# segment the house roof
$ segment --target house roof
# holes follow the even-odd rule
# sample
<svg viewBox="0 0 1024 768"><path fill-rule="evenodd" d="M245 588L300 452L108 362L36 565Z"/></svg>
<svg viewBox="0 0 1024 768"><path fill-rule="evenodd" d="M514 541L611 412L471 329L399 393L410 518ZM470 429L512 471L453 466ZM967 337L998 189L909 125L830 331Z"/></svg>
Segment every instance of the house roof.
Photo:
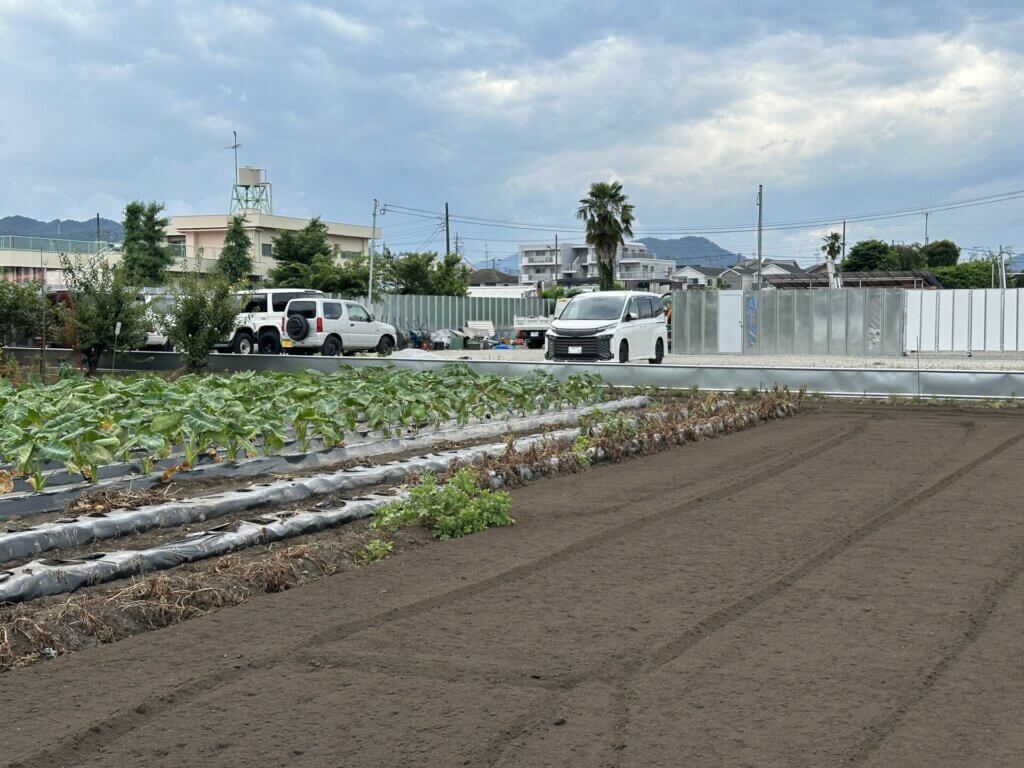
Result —
<svg viewBox="0 0 1024 768"><path fill-rule="evenodd" d="M802 276L808 273L794 260L778 260L765 258L762 262L762 268L765 266L773 266L785 270L789 275L796 276ZM758 269L758 263L756 259L749 259L738 263L723 271L730 271L739 275L752 275L757 273Z"/></svg>
<svg viewBox="0 0 1024 768"><path fill-rule="evenodd" d="M850 288L859 287L904 287L910 284L918 284L923 287L941 288L942 284L934 274L926 270L887 271L878 270L859 272L841 272L844 287ZM801 276L793 275L765 275L765 282L776 287L828 287L828 275L821 270L810 270Z"/></svg>
<svg viewBox="0 0 1024 768"><path fill-rule="evenodd" d="M518 284L518 277L490 268L486 268L473 271L469 276L469 284L472 286L480 286L489 283L505 283Z"/></svg>
<svg viewBox="0 0 1024 768"><path fill-rule="evenodd" d="M685 269L693 270L703 275L710 277L716 277L721 275L725 270L724 268L699 265L680 265L677 271Z"/></svg>

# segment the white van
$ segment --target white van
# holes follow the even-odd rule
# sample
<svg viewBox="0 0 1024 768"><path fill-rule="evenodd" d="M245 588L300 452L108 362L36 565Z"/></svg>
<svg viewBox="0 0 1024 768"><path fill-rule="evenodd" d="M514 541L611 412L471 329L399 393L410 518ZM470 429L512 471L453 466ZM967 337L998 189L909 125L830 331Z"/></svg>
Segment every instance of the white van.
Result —
<svg viewBox="0 0 1024 768"><path fill-rule="evenodd" d="M284 334L281 339L282 347L288 352L311 354L318 351L327 357L358 351L374 350L386 356L394 349L397 336L394 326L376 320L363 305L358 302L311 296L290 300L285 310Z"/></svg>
<svg viewBox="0 0 1024 768"><path fill-rule="evenodd" d="M547 331L546 359L562 361L607 361L616 360L621 363L645 360L657 364L662 362L667 348L667 328L665 311L660 296L654 293L630 291L611 291L584 294L571 299Z"/></svg>

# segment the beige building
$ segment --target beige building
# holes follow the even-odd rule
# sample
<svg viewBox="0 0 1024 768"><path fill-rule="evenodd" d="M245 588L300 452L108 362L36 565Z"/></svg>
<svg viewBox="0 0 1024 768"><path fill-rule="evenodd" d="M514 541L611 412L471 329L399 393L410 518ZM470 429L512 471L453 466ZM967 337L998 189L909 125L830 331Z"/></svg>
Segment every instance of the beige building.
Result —
<svg viewBox="0 0 1024 768"><path fill-rule="evenodd" d="M0 279L18 282L37 281L45 274L46 283L56 287L62 286L61 254L80 254L86 258L101 255L112 264L120 260L120 246L112 243L0 235ZM168 243L174 247L180 260L187 259L193 263L198 255L201 260L199 266L204 272L214 265L222 249L229 219L227 215L173 216L166 231ZM280 232L301 230L310 220L249 211L245 214L247 231L252 242L253 275L262 278L275 263L272 258L273 241ZM325 221L328 230L327 239L338 254L355 252L366 253L371 235L371 227L345 224Z"/></svg>
<svg viewBox="0 0 1024 768"><path fill-rule="evenodd" d="M180 247L182 256L190 260L201 258L200 268L206 270L215 263L223 246L230 215L186 215L172 217L167 230L167 241ZM282 231L299 231L309 223L308 219L281 216L259 212L248 211L244 213L246 222L245 227L252 243L253 275L263 277L275 264L273 257L273 241ZM350 253L367 253L371 236L371 227L324 221L327 231L327 239L337 254ZM379 227L376 236L380 237Z"/></svg>

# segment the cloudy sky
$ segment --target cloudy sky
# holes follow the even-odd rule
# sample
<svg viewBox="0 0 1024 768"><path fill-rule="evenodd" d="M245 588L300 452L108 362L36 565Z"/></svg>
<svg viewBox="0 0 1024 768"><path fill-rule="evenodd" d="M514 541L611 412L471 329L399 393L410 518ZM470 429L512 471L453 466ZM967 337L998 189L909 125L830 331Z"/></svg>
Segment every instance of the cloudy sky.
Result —
<svg viewBox="0 0 1024 768"><path fill-rule="evenodd" d="M176 0L0 0L0 213L43 218L119 217L125 201L140 198L164 200L170 213L225 212L231 188L231 129L240 133L240 161L267 167L278 213L368 224L374 196L388 204L438 212L447 200L454 215L516 222L531 228L456 224L471 260L512 252L517 241L572 237L574 204L592 180L620 179L638 209L638 234L698 233L717 227L743 229L756 222L755 190L765 184L765 222L798 222L917 207L1024 189L1024 13L1016 2L821 0L810 2L486 0L331 2ZM1024 199L932 214L929 234L981 248L1004 244L1024 253ZM442 247L433 219L404 215L393 207L380 222L392 248ZM828 223L766 232L765 254L810 260ZM847 238L923 239L923 216L851 224ZM728 248L752 253L753 233L736 231L709 235Z"/></svg>

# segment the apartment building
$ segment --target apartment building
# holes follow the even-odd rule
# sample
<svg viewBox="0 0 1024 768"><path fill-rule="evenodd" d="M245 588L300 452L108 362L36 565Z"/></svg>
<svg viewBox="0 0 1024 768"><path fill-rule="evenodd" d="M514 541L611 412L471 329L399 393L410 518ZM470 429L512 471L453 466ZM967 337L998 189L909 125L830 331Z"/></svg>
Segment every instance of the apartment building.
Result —
<svg viewBox="0 0 1024 768"><path fill-rule="evenodd" d="M519 247L520 283L526 285L548 284L583 285L596 283L598 279L598 268L595 248L586 244L567 242L558 244L550 243L523 244ZM616 279L627 284L646 283L669 283L676 265L673 261L659 258L648 251L644 244L629 242L617 248Z"/></svg>

